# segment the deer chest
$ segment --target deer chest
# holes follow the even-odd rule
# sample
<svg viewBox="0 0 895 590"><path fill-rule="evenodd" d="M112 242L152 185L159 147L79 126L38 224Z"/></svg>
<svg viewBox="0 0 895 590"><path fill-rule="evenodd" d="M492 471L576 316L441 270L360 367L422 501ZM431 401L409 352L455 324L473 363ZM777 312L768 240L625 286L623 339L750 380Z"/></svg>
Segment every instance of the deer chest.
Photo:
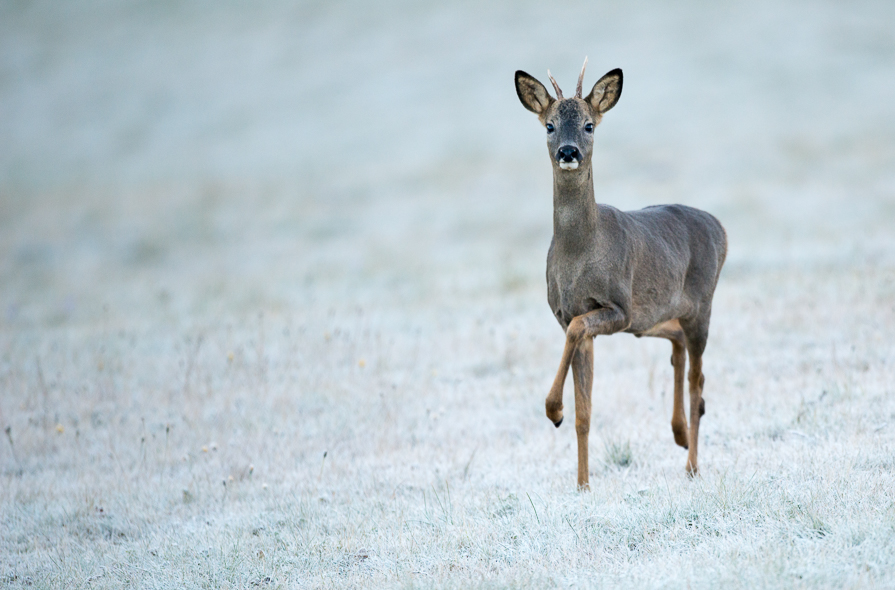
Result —
<svg viewBox="0 0 895 590"><path fill-rule="evenodd" d="M615 301L611 288L607 283L606 278L610 274L592 262L587 261L560 264L548 256L547 274L548 302L554 315L564 329L573 318L603 306L606 302Z"/></svg>

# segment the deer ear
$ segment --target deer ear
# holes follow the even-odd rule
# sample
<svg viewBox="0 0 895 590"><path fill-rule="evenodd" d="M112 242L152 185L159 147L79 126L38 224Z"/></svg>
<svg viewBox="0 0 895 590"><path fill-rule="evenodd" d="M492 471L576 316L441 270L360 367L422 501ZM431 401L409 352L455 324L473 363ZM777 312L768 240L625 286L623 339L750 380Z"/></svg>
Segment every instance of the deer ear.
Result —
<svg viewBox="0 0 895 590"><path fill-rule="evenodd" d="M621 69L614 69L603 76L594 86L591 92L585 99L585 100L597 114L601 115L615 106L621 96L623 83L623 74Z"/></svg>
<svg viewBox="0 0 895 590"><path fill-rule="evenodd" d="M537 80L525 72L520 70L515 73L515 85L518 97L525 108L539 116L543 115L554 100L543 85Z"/></svg>

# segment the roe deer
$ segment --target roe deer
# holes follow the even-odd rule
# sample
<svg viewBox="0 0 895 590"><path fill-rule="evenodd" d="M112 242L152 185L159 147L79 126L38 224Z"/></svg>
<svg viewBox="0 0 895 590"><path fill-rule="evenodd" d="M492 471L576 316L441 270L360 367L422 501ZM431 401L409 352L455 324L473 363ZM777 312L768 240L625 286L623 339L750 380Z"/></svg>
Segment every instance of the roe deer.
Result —
<svg viewBox="0 0 895 590"><path fill-rule="evenodd" d="M686 469L689 474L696 474L699 419L704 414L702 357L707 341L713 295L727 251L726 232L716 218L706 212L682 205L659 205L628 213L595 202L592 169L593 132L605 113L617 103L622 91L623 73L615 68L598 80L588 96L581 98L586 58L574 97L566 99L548 70L548 75L557 95L555 100L539 81L523 71L515 72L515 89L524 107L537 115L547 131L547 143L553 170L553 236L547 258L547 291L549 305L567 336L558 372L546 400L546 415L558 428L563 421L563 388L570 364L573 373L578 451L578 487L585 489L589 486L588 445L593 377L593 337L621 332L669 339L672 344L671 362L674 368L674 397L671 424L675 442L689 451ZM688 431L683 399L685 350L689 353L690 422Z"/></svg>

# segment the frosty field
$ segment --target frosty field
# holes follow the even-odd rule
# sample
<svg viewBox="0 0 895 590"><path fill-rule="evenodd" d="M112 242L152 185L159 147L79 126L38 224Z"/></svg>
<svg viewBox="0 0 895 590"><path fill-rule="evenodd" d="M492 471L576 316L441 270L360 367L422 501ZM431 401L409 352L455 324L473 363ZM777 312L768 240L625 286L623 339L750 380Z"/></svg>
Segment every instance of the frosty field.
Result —
<svg viewBox="0 0 895 590"><path fill-rule="evenodd" d="M565 4L560 11L541 3L265 3L113 3L0 3L0 428L0 586L15 588L853 588L895 586L895 44L892 3L653 3ZM597 199L626 210L675 201L710 211L726 226L731 250L715 296L712 328L704 360L706 413L700 426L700 475L685 476L686 452L675 445L670 428L672 381L668 341L620 335L596 340L589 493L576 491L575 426L552 427L543 407L565 340L545 301L544 263L552 229L551 177L542 128L514 95L516 68L572 88L584 55L590 58L585 87L616 66L626 73L622 98L595 132L594 176ZM573 394L566 383L566 414L572 416Z"/></svg>

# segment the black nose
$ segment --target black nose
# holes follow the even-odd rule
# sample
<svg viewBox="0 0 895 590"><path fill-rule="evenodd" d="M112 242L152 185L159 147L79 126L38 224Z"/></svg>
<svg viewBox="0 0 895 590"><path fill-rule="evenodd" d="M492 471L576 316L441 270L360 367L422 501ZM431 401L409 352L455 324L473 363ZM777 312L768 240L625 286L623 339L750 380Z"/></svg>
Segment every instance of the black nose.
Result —
<svg viewBox="0 0 895 590"><path fill-rule="evenodd" d="M579 150L573 146L564 146L558 149L557 158L558 161L567 162L580 161L581 157Z"/></svg>

